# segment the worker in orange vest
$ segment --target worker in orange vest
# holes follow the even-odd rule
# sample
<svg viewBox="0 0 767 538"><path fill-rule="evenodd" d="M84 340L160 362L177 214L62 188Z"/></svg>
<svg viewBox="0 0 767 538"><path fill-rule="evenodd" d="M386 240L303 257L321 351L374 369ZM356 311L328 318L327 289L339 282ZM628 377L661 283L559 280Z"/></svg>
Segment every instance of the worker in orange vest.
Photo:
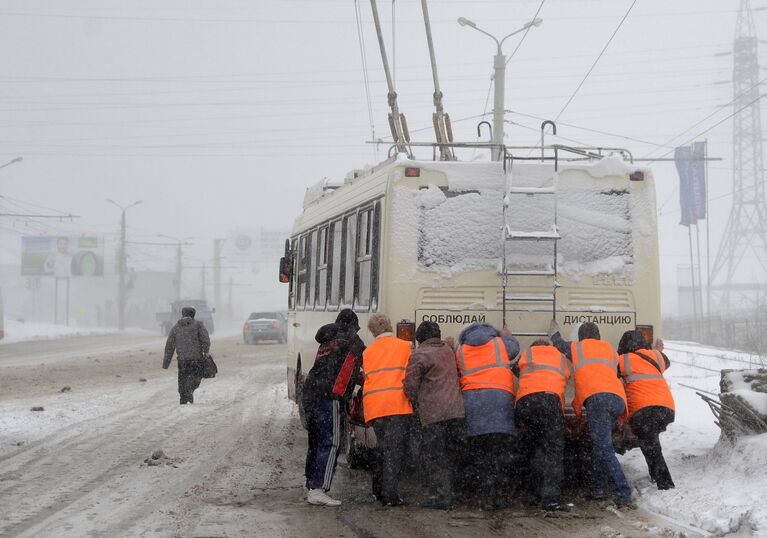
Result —
<svg viewBox="0 0 767 538"><path fill-rule="evenodd" d="M489 324L479 323L466 327L459 336L456 356L466 417L466 433L475 465L474 477L477 481L481 508L488 510L505 507L510 505L513 444L516 431L514 421L514 382L510 364L519 352L519 344L506 328L501 332Z"/></svg>
<svg viewBox="0 0 767 538"><path fill-rule="evenodd" d="M404 391L403 382L412 348L411 343L395 337L389 317L383 314L374 314L369 317L368 327L375 340L363 353L363 369L365 377L363 389L363 407L366 424L371 422L376 435L378 455L373 474L373 494L384 506L395 506L403 503L398 490L399 478L406 452L413 413L413 409Z"/></svg>
<svg viewBox="0 0 767 538"><path fill-rule="evenodd" d="M523 431L522 453L529 458L533 473L536 477L537 492L542 508L547 511L571 511L572 505L560 501L561 485L564 473L563 462L565 444L564 427L565 387L571 375L571 369L565 355L543 338L533 342L530 348L524 351L512 369L519 378L516 400L516 419Z"/></svg>
<svg viewBox="0 0 767 538"><path fill-rule="evenodd" d="M575 396L572 404L576 415L580 419L584 411L592 443L591 472L589 479L589 490L587 497L596 500L606 499L605 482L609 482L612 489L613 499L617 505L630 508L634 507L631 497L631 490L615 453L612 441L612 431L618 420L625 415L627 408L625 392L617 372L618 358L610 343L600 339L599 327L594 323L588 322L579 325L577 341L568 342L563 339L556 321L552 320L549 333L553 344L571 360L574 374L575 386Z"/></svg>
<svg viewBox="0 0 767 538"><path fill-rule="evenodd" d="M619 356L618 371L625 384L625 388L628 404L628 422L632 431L639 440L641 450L647 463L651 480L656 483L659 490L671 489L675 487L663 455L659 436L675 418L675 407L672 394L663 374L670 365L670 361L662 351L662 340L656 341L656 349L652 349L639 330L626 331L619 342L618 351Z"/></svg>

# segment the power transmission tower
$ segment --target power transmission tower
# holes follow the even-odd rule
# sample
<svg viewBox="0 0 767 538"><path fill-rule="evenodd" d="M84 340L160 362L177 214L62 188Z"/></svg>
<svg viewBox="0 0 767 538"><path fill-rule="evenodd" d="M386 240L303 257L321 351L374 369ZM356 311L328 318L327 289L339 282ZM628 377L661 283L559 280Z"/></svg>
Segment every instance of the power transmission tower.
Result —
<svg viewBox="0 0 767 538"><path fill-rule="evenodd" d="M709 282L716 309L725 311L763 304L767 278L767 207L765 201L760 104L758 42L749 0L741 0L737 21L733 53L734 58L733 81L734 100L733 151L733 204L711 273ZM753 254L758 263L750 264L747 268L742 262L748 251Z"/></svg>

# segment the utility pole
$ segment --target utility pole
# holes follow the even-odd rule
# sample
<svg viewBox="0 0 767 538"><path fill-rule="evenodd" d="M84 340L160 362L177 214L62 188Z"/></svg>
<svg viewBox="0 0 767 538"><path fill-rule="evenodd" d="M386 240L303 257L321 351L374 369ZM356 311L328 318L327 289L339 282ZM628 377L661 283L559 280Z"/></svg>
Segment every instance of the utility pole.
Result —
<svg viewBox="0 0 767 538"><path fill-rule="evenodd" d="M229 286L228 295L228 317L230 321L233 319L233 307L232 298L233 282L233 278L234 277L230 276L228 286Z"/></svg>
<svg viewBox="0 0 767 538"><path fill-rule="evenodd" d="M176 256L175 287L175 293L176 301L181 300L181 282L183 267L183 257L182 246L192 244L186 241L192 238L190 237L180 238L163 234L157 234L157 236L174 241L177 249Z"/></svg>
<svg viewBox="0 0 767 538"><path fill-rule="evenodd" d="M179 239L177 247L176 262L175 294L177 302L181 299L181 290L182 264L182 243Z"/></svg>
<svg viewBox="0 0 767 538"><path fill-rule="evenodd" d="M204 263L201 269L201 299L206 299L206 266Z"/></svg>
<svg viewBox="0 0 767 538"><path fill-rule="evenodd" d="M107 198L107 202L117 206L121 211L121 220L120 243L117 262L118 283L117 298L118 322L118 330L124 330L125 326L126 286L125 278L127 267L126 244L126 210L142 202L139 200L127 206L123 206Z"/></svg>
<svg viewBox="0 0 767 538"><path fill-rule="evenodd" d="M737 21L733 53L734 59L733 76L734 106L733 127L733 198L731 211L711 272L709 285L717 299L715 308L725 311L764 304L765 294L764 284L767 279L767 205L765 201L760 94L760 70L758 58L758 41L749 0L741 0ZM744 274L746 267L738 270L748 250L752 252L758 262L746 268L753 274Z"/></svg>
<svg viewBox="0 0 767 538"><path fill-rule="evenodd" d="M213 302L214 306L220 306L221 302L221 255L222 245L225 241L225 239L214 239L214 248L213 271Z"/></svg>
<svg viewBox="0 0 767 538"><path fill-rule="evenodd" d="M120 244L118 262L118 330L124 330L125 324L126 285L125 281L126 265L126 217L124 209L121 215L121 223Z"/></svg>

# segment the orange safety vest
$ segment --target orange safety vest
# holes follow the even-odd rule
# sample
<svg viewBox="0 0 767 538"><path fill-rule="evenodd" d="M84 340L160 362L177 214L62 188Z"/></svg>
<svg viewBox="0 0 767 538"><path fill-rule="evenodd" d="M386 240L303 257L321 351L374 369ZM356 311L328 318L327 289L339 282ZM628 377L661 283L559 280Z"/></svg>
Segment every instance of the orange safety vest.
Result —
<svg viewBox="0 0 767 538"><path fill-rule="evenodd" d="M514 394L513 374L510 368L510 361L504 343L500 337L496 337L481 346L473 346L464 344L459 347L456 355L460 378L461 391L483 389L499 389Z"/></svg>
<svg viewBox="0 0 767 538"><path fill-rule="evenodd" d="M523 352L518 363L519 375L519 384L517 392L517 402L527 395L542 392L548 392L558 395L562 403L563 412L565 405L565 389L567 381L571 374L566 357L556 347L549 345L543 345L534 346Z"/></svg>
<svg viewBox="0 0 767 538"><path fill-rule="evenodd" d="M626 402L626 397L622 382L618 377L617 368L618 358L609 342L595 339L587 339L580 341L574 341L571 345L571 353L574 372L575 386L575 396L572 404L577 417L581 416L584 401L594 394L607 392L616 394Z"/></svg>
<svg viewBox="0 0 767 538"><path fill-rule="evenodd" d="M363 391L363 403L364 417L366 422L385 416L411 414L413 409L404 392L403 382L409 357L411 353L411 345L407 342L393 336L387 336L376 340L363 351L363 369L365 373L365 379Z"/></svg>
<svg viewBox="0 0 767 538"><path fill-rule="evenodd" d="M628 413L629 417L640 409L650 406L662 406L675 410L674 400L667 382L662 375L666 368L665 362L661 353L655 350L637 350L656 361L660 370L633 352L622 355L619 360L620 372L625 384L625 390L628 402Z"/></svg>

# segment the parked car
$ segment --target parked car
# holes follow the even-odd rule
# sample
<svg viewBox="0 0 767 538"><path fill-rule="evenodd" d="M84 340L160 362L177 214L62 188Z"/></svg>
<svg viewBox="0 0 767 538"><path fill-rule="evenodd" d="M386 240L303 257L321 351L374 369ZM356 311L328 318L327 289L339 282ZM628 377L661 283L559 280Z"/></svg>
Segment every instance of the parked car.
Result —
<svg viewBox="0 0 767 538"><path fill-rule="evenodd" d="M260 341L269 340L274 340L280 343L285 343L287 339L287 315L281 312L254 312L249 315L243 326L243 341L247 344L254 344Z"/></svg>

